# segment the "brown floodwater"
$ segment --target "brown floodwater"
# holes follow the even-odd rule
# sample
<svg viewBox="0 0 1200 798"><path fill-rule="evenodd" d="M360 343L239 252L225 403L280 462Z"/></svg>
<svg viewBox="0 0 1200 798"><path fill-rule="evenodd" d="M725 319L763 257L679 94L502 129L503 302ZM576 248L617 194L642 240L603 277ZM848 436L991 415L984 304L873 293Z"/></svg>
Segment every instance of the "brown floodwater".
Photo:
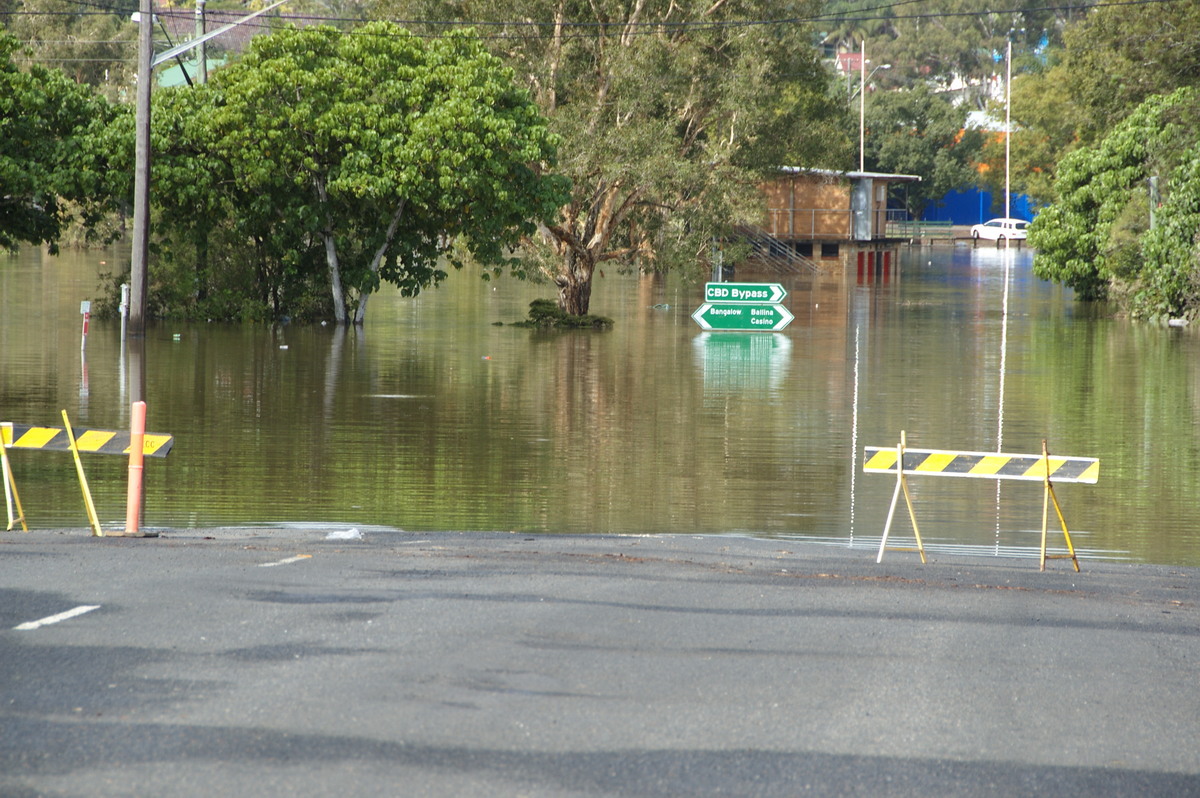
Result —
<svg viewBox="0 0 1200 798"><path fill-rule="evenodd" d="M1078 305L1068 291L1033 278L1030 253L964 248L908 251L888 280L742 274L737 279L781 282L794 320L782 333L704 333L690 315L703 301L703 286L660 277L610 274L596 281L592 311L615 319L612 331L545 333L514 327L533 298L553 296L550 287L454 272L442 287L409 300L388 289L373 299L364 330L326 326L154 322L145 336L142 364L150 428L176 437L168 458L147 460L144 527L318 524L322 529L509 530L525 533L735 534L821 541L873 550L881 535L895 480L861 471L863 446L895 446L903 430L911 448L1038 453L1045 438L1052 453L1100 458L1099 484L1055 486L1074 542L1084 556L1200 566L1200 434L1200 337L1190 330L1137 325ZM77 428L122 429L129 425L130 379L139 372L115 322L92 320L86 350L81 350L80 301L97 297L98 274L127 256L117 250L47 255L29 248L0 259L0 421L59 426L63 409ZM932 550L1032 556L1041 539L1041 484L914 476L910 481L922 537ZM31 528L84 528L88 520L70 454L9 450L17 486ZM101 523L117 529L124 524L127 463L120 457L89 455L83 460ZM892 535L912 534L902 502ZM1062 541L1051 509L1051 542Z"/></svg>

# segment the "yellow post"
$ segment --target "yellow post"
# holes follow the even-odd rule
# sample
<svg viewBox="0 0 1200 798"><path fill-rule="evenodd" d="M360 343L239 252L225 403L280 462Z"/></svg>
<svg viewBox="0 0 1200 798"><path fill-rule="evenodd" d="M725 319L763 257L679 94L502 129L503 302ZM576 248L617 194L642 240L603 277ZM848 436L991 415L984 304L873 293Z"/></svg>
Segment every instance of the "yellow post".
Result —
<svg viewBox="0 0 1200 798"><path fill-rule="evenodd" d="M1049 477L1050 465L1046 442L1044 438L1042 442L1044 470L1044 487L1043 518L1040 557L1040 570L1045 571L1045 563L1047 559L1068 558L1072 560L1076 572L1080 571L1078 560L1069 535L1069 531ZM1062 529L1069 554L1063 555L1047 555L1048 509L1052 499Z"/></svg>
<svg viewBox="0 0 1200 798"><path fill-rule="evenodd" d="M62 416L79 478L84 500L88 515L93 531L93 536L104 536L98 518L86 479L74 434L65 410L62 410Z"/></svg>
<svg viewBox="0 0 1200 798"><path fill-rule="evenodd" d="M27 526L12 472L11 465L7 456L7 448L11 445L13 438L13 426L11 422L0 422L0 473L0 479L4 484L8 525L6 531L11 531L15 522L19 520L23 531L28 532ZM14 517L14 503L17 511Z"/></svg>

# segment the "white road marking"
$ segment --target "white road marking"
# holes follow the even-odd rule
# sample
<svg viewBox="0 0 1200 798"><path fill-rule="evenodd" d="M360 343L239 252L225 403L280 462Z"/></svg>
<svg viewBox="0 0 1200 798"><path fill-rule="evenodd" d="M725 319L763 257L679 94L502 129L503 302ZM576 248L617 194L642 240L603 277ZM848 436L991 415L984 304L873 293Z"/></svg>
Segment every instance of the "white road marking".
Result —
<svg viewBox="0 0 1200 798"><path fill-rule="evenodd" d="M313 555L298 555L278 561L263 563L259 563L259 567L270 567L288 564L311 558Z"/></svg>
<svg viewBox="0 0 1200 798"><path fill-rule="evenodd" d="M33 630L81 615L99 608L101 605L82 605L73 609L34 621L23 623L13 629L23 631Z"/></svg>

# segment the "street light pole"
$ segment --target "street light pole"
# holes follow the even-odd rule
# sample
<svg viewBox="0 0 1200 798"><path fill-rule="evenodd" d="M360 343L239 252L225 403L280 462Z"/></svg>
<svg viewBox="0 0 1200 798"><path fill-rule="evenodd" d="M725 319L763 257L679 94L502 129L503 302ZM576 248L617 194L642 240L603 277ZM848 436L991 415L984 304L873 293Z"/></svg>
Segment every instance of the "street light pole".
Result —
<svg viewBox="0 0 1200 798"><path fill-rule="evenodd" d="M860 60L860 85L859 96L860 102L859 171L864 172L865 156L864 150L865 144L865 93L866 71L865 38L864 38L861 45Z"/></svg>
<svg viewBox="0 0 1200 798"><path fill-rule="evenodd" d="M877 71L891 69L891 64L883 64L874 68L869 75L864 75L866 61L864 52L861 59L860 76L860 85L858 93L860 101L860 112L859 171L863 173L865 165L865 84Z"/></svg>

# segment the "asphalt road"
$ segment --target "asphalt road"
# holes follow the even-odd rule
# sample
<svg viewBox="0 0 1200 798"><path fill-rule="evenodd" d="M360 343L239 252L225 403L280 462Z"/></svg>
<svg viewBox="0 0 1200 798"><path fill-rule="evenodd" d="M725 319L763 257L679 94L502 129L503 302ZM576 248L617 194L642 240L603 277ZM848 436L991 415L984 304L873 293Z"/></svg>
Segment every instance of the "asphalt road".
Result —
<svg viewBox="0 0 1200 798"><path fill-rule="evenodd" d="M892 552L881 566L867 550L731 537L627 537L414 533L367 529L362 540L326 540L345 526L299 530L236 529L168 532L157 540L92 539L83 530L0 534L0 796L13 796L1200 796L1200 582L1194 569L1086 562L1081 575L1059 560L1039 574L1035 560L940 557L923 567L913 555ZM79 613L41 626L38 621L71 611Z"/></svg>

